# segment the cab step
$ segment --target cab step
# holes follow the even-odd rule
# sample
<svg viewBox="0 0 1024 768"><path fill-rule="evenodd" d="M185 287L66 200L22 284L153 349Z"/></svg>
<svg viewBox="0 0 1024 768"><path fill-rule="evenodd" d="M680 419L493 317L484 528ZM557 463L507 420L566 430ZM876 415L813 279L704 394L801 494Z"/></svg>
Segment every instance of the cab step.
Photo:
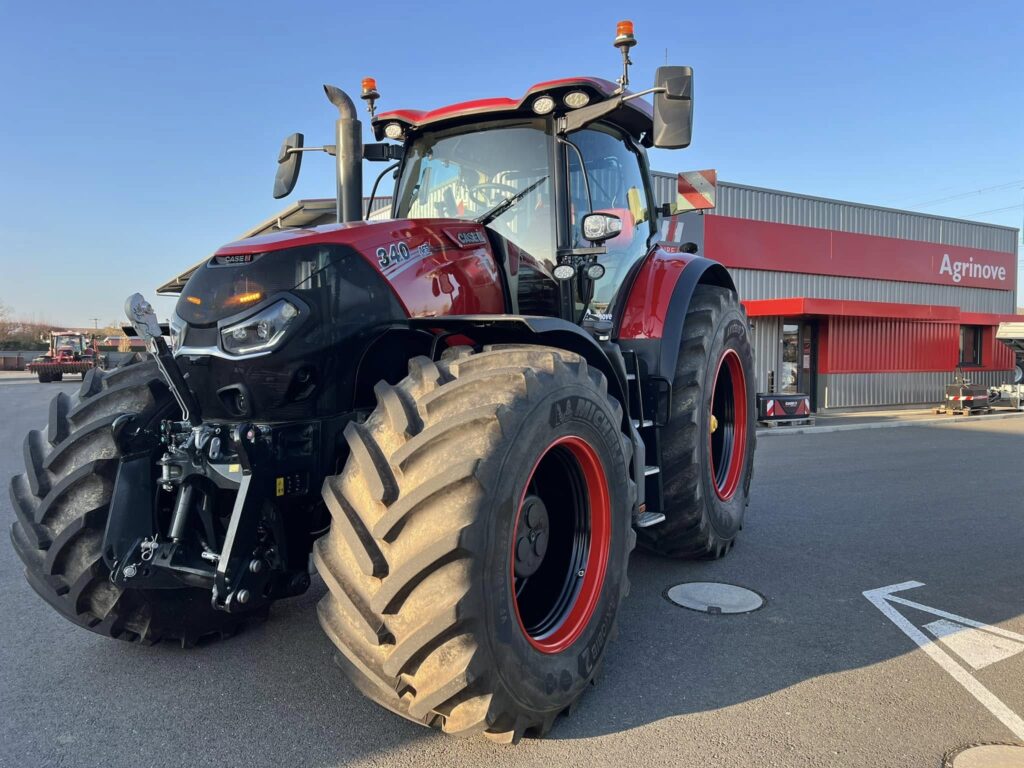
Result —
<svg viewBox="0 0 1024 768"><path fill-rule="evenodd" d="M646 511L641 513L637 516L634 524L636 528L647 528L658 524L664 521L666 517L663 513L651 511Z"/></svg>

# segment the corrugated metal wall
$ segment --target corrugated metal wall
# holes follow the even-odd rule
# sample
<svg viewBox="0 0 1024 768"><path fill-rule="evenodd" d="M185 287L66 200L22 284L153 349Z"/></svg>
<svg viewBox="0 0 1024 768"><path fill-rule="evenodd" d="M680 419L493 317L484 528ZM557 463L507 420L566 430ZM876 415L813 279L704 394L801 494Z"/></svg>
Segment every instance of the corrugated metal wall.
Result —
<svg viewBox="0 0 1024 768"><path fill-rule="evenodd" d="M779 369L781 362L781 348L782 318L774 317L758 317L753 319L751 337L754 354L756 385L756 392L769 392L769 373Z"/></svg>
<svg viewBox="0 0 1024 768"><path fill-rule="evenodd" d="M828 319L828 344L824 354L819 357L819 373L899 372L949 371L956 367L959 349L959 325L955 323L925 322L913 320L889 318L832 317Z"/></svg>
<svg viewBox="0 0 1024 768"><path fill-rule="evenodd" d="M977 248L1007 253L1016 253L1018 235L1016 229L890 209L729 183L719 181L717 188L716 208L710 213L726 216L863 234ZM659 203L675 200L676 178L674 174L653 172L654 194Z"/></svg>
<svg viewBox="0 0 1024 768"><path fill-rule="evenodd" d="M805 297L946 306L958 306L966 312L996 312L1011 313L1015 311L1013 292L987 289L830 276L763 270L731 269L731 273L736 283L741 299L766 299L796 297Z"/></svg>
<svg viewBox="0 0 1024 768"><path fill-rule="evenodd" d="M875 373L827 374L822 376L824 388L824 402L818 405L833 408L868 406L881 404L892 405L927 404L936 403L941 397L945 387L953 381L953 374L949 372L923 372L919 373ZM969 378L974 382L988 387L1007 381L1007 373L1000 371L979 371L970 373Z"/></svg>

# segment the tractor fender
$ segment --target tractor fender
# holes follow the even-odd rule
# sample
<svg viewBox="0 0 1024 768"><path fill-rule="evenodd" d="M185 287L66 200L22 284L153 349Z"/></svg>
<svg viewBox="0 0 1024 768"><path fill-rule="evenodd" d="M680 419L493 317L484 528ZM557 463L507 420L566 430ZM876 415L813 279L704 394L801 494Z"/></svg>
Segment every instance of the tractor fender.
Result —
<svg viewBox="0 0 1024 768"><path fill-rule="evenodd" d="M658 248L644 262L635 277L620 317L617 339L624 350L634 351L645 365L647 376L661 378L671 382L674 378L686 314L697 285L705 284L723 287L736 292L736 287L726 268L719 263L703 257L684 253L674 253Z"/></svg>
<svg viewBox="0 0 1024 768"><path fill-rule="evenodd" d="M429 318L411 318L408 322L413 330L428 330L440 339L456 335L464 335L478 344L533 344L561 348L578 354L603 373L608 381L609 393L622 404L627 425L629 402L625 366L614 344L601 344L591 334L569 321L556 317L482 314L478 315L452 315Z"/></svg>

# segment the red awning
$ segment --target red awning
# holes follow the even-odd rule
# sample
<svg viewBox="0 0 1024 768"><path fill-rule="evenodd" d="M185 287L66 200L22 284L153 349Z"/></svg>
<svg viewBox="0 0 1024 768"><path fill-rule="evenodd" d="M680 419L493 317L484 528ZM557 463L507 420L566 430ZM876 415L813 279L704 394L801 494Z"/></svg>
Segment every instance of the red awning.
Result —
<svg viewBox="0 0 1024 768"><path fill-rule="evenodd" d="M817 315L912 319L941 322L952 322L974 325L997 325L1001 322L1019 319L1020 315L962 312L959 307L845 300L804 297L794 297L760 300L742 301L749 317Z"/></svg>

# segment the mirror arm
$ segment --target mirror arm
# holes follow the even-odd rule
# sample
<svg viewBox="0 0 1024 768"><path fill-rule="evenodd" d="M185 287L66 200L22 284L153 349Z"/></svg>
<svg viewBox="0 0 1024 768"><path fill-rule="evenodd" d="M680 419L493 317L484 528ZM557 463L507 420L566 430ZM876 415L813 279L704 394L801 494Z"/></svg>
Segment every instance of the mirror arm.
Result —
<svg viewBox="0 0 1024 768"><path fill-rule="evenodd" d="M336 154L336 145L325 145L318 147L295 147L289 148L279 162L283 162L286 157L291 154L312 151L321 151L333 156Z"/></svg>
<svg viewBox="0 0 1024 768"><path fill-rule="evenodd" d="M380 142L367 144L363 145L363 159L373 162L379 162L391 160L399 160L403 159L404 153L404 145Z"/></svg>
<svg viewBox="0 0 1024 768"><path fill-rule="evenodd" d="M624 97L617 96L599 103L574 110L557 120L557 134L563 136L569 133L580 130L617 110L622 104Z"/></svg>
<svg viewBox="0 0 1024 768"><path fill-rule="evenodd" d="M634 93L621 97L621 101L625 102L647 95L654 93L667 93L667 89L663 86L657 86L635 93Z"/></svg>

